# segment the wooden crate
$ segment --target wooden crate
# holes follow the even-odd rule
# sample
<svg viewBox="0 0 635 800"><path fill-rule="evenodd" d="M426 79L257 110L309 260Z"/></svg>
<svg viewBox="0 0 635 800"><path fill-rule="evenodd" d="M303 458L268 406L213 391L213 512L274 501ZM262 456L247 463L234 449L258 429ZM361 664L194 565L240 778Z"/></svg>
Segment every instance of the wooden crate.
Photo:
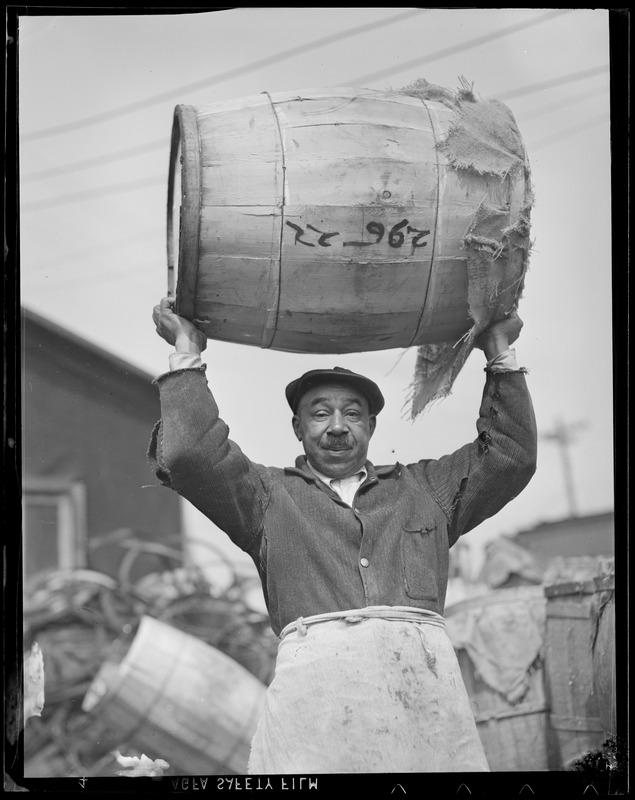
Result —
<svg viewBox="0 0 635 800"><path fill-rule="evenodd" d="M595 689L605 738L615 735L617 731L617 685L615 623L615 588L614 575L595 578L596 591L593 598L592 611L593 630L592 637L592 659Z"/></svg>
<svg viewBox="0 0 635 800"><path fill-rule="evenodd" d="M560 766L566 769L575 761L589 752L599 750L604 740L604 728L595 686L593 662L593 627L592 610L596 588L594 580L559 583L545 587L544 592L547 599L546 618L545 661L548 691L551 709L550 721L558 739L560 754Z"/></svg>

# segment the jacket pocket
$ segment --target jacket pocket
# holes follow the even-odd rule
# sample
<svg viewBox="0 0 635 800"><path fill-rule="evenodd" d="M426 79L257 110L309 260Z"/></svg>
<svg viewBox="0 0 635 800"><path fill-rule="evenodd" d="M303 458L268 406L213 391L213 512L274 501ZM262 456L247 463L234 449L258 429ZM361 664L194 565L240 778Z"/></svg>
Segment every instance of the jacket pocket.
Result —
<svg viewBox="0 0 635 800"><path fill-rule="evenodd" d="M411 598L417 600L438 601L437 567L436 538L437 523L423 524L417 521L404 525L401 534L402 542L401 547L404 582L406 594Z"/></svg>

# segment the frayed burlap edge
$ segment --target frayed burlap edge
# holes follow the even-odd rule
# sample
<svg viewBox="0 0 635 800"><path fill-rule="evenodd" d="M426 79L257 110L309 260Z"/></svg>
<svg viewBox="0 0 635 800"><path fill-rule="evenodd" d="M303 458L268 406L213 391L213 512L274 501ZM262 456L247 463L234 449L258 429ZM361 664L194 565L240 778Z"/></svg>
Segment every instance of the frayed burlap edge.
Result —
<svg viewBox="0 0 635 800"><path fill-rule="evenodd" d="M465 78L460 78L461 87L455 92L429 83L422 78L399 91L419 99L439 102L454 111L455 115L444 139L437 145L449 166L467 176L496 176L502 181L524 180L524 198L518 217L506 226L497 224L505 219L506 210L482 203L476 210L461 243L466 254L468 281L468 309L473 325L458 342L443 342L418 346L414 377L406 401L412 420L435 402L449 395L456 379L473 349L479 335L495 320L515 311L522 295L530 254L530 213L534 201L527 155L511 111L497 100L479 101Z"/></svg>

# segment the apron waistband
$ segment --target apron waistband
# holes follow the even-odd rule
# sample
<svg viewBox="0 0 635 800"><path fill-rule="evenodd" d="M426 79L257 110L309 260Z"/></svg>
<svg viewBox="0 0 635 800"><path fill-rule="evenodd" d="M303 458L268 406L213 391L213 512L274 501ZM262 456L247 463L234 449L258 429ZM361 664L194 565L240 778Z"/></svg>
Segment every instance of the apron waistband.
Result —
<svg viewBox="0 0 635 800"><path fill-rule="evenodd" d="M389 621L406 621L431 624L445 629L445 619L435 612L419 608L395 606L372 606L364 608L318 614L305 617L301 617L285 626L279 635L280 640L295 630L301 635L306 635L308 626L324 622L342 620L349 624L356 624L368 618L378 618Z"/></svg>

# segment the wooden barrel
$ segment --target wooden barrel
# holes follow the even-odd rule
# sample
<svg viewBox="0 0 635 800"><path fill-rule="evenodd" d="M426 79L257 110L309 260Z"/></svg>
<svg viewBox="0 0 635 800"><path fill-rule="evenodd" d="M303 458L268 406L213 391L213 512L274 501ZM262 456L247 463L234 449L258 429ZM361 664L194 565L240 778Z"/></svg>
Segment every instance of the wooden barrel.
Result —
<svg viewBox="0 0 635 800"><path fill-rule="evenodd" d="M251 741L264 704L265 686L244 668L223 653L192 636L153 618L143 617L130 646L124 647L101 667L83 701L82 709L106 720L111 730L119 735L120 748L134 747L153 759L161 758L170 764L174 773L183 775L246 774Z"/></svg>
<svg viewBox="0 0 635 800"><path fill-rule="evenodd" d="M359 352L459 340L479 314L511 309L521 290L528 248L529 170L522 143L510 113L501 113L502 104L443 101L401 93L352 88L334 88L260 95L196 107L181 104L175 108L168 189L168 293L176 296L177 313L196 321L209 338L295 352L332 353ZM502 141L510 131L515 144L501 167ZM469 267L470 252L474 254L473 275L483 291L474 293Z"/></svg>
<svg viewBox="0 0 635 800"><path fill-rule="evenodd" d="M546 695L542 644L544 637L544 612L545 600L540 586L524 586L499 590L464 600L446 608L448 633L455 647L464 682L470 699L479 734L491 771L547 771L557 767L558 753L549 722L549 706ZM478 656L489 650L489 658L496 660L496 650L510 654L518 650L518 636L531 636L528 625L533 629L535 660L529 665L519 659L519 670L524 672L524 686L512 694L492 679ZM467 637L474 636L472 649ZM483 637L473 634L479 627ZM521 658L527 659L526 653L520 653Z"/></svg>
<svg viewBox="0 0 635 800"><path fill-rule="evenodd" d="M544 592L547 599L546 614L546 675L551 708L551 723L559 742L561 767L569 768L574 761L593 751L599 750L604 740L604 727L600 710L599 698L595 687L593 657L593 607L596 588L594 580L574 581L545 586Z"/></svg>

